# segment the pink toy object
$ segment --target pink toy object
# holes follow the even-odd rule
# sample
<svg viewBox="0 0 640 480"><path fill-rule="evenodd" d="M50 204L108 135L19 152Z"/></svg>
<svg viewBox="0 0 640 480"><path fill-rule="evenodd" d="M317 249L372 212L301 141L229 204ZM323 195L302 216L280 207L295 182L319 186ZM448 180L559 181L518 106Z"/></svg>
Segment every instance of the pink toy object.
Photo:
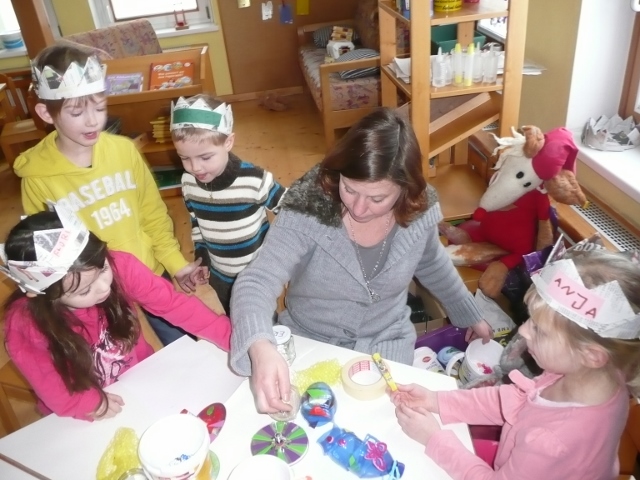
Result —
<svg viewBox="0 0 640 480"><path fill-rule="evenodd" d="M196 416L199 418L205 423L209 434L210 440L212 443L217 438L226 420L226 407L221 403L214 403L201 410ZM194 415L184 408L180 413Z"/></svg>

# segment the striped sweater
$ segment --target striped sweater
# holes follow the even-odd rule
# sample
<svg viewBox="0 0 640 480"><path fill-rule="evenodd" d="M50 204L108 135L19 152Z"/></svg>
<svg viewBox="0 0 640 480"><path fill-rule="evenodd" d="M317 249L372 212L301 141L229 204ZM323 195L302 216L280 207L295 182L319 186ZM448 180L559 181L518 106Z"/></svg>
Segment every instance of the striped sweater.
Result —
<svg viewBox="0 0 640 480"><path fill-rule="evenodd" d="M182 187L183 197L191 218L192 236L197 257L203 256L212 274L231 284L237 275L241 271L253 260L262 244L269 226L266 209L273 211L278 205L285 190L273 177L271 173L241 160L230 152L228 165L223 173L208 184L199 183L194 176L186 172L182 175Z"/></svg>

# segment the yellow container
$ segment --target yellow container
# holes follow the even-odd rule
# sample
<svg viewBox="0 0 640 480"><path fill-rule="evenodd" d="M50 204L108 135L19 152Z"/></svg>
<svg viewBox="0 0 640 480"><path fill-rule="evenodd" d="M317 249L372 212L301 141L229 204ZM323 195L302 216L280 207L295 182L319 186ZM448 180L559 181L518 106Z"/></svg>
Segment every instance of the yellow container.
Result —
<svg viewBox="0 0 640 480"><path fill-rule="evenodd" d="M462 8L462 0L434 0L434 12L450 12L458 10Z"/></svg>

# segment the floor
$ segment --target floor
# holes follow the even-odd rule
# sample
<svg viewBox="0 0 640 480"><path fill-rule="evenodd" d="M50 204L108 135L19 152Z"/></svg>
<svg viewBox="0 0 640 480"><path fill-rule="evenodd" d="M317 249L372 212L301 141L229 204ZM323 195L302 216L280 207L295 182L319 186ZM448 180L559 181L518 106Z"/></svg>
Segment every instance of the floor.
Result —
<svg viewBox="0 0 640 480"><path fill-rule="evenodd" d="M233 104L234 122L236 137L234 153L242 159L253 163L271 171L281 184L288 186L322 158L325 148L322 122L310 95L300 94L282 99L290 107L284 111L269 111L259 106L257 101L242 102ZM20 181L1 159L0 162L0 244L4 241L8 232L19 220L22 213L20 197ZM188 214L180 197L166 199L170 214L174 220L177 237L186 255L192 255ZM40 418L32 404L11 400L19 419L24 426ZM14 289L13 283L2 276L0 280L0 305L3 305L7 297ZM4 349L4 336L0 328L0 367L5 364L8 358ZM0 423L0 437L6 434Z"/></svg>

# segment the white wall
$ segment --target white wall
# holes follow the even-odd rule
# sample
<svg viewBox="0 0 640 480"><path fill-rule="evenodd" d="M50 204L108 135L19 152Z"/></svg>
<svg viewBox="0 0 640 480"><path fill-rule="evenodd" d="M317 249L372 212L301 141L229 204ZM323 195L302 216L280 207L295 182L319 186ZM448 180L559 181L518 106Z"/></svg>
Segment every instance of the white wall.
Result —
<svg viewBox="0 0 640 480"><path fill-rule="evenodd" d="M597 117L604 113L609 117L618 111L634 21L636 14L630 9L630 0L582 0L576 48L566 122L566 126L571 129L581 129L589 117Z"/></svg>

